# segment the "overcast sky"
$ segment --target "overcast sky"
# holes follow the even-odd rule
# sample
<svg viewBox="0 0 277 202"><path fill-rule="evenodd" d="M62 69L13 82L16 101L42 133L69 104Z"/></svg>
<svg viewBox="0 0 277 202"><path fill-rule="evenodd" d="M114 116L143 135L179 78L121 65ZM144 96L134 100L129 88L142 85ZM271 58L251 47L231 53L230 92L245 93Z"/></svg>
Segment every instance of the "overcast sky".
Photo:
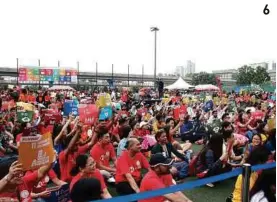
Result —
<svg viewBox="0 0 277 202"><path fill-rule="evenodd" d="M277 60L277 33L276 29L277 15L277 0L271 0L264 1L258 0L233 0L228 1L216 0L191 1L179 0L166 1L158 0L103 0L95 1L91 0L85 1L80 0L72 1L47 0L43 2L36 0L32 1L26 0L14 1L0 1L0 66L16 66L16 57L20 58L20 65L37 65L37 59L41 58L41 66L57 66L57 60L61 61L61 66L74 67L78 59L80 63L80 71L95 71L95 63L98 62L99 71L106 72L111 71L111 64L114 64L114 72L127 72L127 65L130 64L130 73L140 72L144 63L145 73L153 74L154 34L150 32L150 26L159 26L157 53L157 72L169 72L174 70L176 66L185 65L187 59L196 63L196 71L207 71L234 68L250 63ZM263 8L267 2L271 11L267 16L263 14Z"/></svg>

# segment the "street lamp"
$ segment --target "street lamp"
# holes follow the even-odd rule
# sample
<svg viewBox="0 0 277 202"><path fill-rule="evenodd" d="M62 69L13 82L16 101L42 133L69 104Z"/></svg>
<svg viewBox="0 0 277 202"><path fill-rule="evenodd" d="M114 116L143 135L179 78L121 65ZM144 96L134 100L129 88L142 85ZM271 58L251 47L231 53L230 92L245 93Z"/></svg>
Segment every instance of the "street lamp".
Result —
<svg viewBox="0 0 277 202"><path fill-rule="evenodd" d="M160 30L156 27L152 27L150 28L151 32L154 32L154 88L156 88L156 57L157 41L157 31L158 31Z"/></svg>

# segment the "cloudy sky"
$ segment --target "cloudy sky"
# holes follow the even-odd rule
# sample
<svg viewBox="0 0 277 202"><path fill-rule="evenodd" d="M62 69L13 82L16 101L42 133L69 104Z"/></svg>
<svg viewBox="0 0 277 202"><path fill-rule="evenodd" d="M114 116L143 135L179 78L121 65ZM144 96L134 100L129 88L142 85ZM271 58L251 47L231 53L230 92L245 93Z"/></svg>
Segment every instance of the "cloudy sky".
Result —
<svg viewBox="0 0 277 202"><path fill-rule="evenodd" d="M154 34L150 32L150 26L159 26L157 53L157 72L172 72L176 66L185 65L187 59L196 63L196 71L208 71L232 68L236 68L244 64L276 60L277 56L277 33L276 29L277 15L277 0L271 0L264 1L258 0L231 1L213 0L194 1L176 0L171 1L153 0L102 0L96 1L92 0L64 1L58 0L36 1L23 0L17 1L10 0L0 2L0 66L16 66L16 57L20 58L20 65L37 65L37 59L41 58L41 66L57 66L57 60L61 61L61 66L72 67L76 66L76 61L80 60L80 71L95 71L95 63L98 62L99 70L103 72L111 71L111 64L114 64L114 72L127 72L127 65L130 64L130 73L141 72L141 65L145 66L145 73L153 74ZM265 3L269 4L270 14L266 16L262 13Z"/></svg>

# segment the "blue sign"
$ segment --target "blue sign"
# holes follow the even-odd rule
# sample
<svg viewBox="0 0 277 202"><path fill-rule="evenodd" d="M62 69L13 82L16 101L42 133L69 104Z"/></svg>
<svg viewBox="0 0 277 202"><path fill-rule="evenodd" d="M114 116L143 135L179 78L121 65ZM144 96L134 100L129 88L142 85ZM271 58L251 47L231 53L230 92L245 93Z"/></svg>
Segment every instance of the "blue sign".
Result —
<svg viewBox="0 0 277 202"><path fill-rule="evenodd" d="M204 111L207 112L213 109L213 101L211 100L206 102L204 107Z"/></svg>
<svg viewBox="0 0 277 202"><path fill-rule="evenodd" d="M112 108L109 106L102 108L99 116L99 120L104 120L108 119L112 117Z"/></svg>
<svg viewBox="0 0 277 202"><path fill-rule="evenodd" d="M70 201L70 195L69 184L66 184L64 185L57 190L51 192L51 194L49 198L45 198L43 199L47 202L65 202Z"/></svg>
<svg viewBox="0 0 277 202"><path fill-rule="evenodd" d="M78 116L78 101L74 100L67 100L69 101L65 101L64 106L64 114L65 116L69 116L69 115L71 112L73 116Z"/></svg>

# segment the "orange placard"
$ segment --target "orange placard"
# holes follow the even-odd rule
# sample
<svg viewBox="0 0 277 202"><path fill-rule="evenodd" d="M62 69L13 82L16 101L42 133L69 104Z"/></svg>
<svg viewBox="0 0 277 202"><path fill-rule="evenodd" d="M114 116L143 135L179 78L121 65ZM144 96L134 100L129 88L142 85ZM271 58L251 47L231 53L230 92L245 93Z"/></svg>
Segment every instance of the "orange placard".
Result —
<svg viewBox="0 0 277 202"><path fill-rule="evenodd" d="M21 138L19 148L19 162L23 165L23 169L26 170L35 170L41 167L42 166L52 163L54 161L55 155L52 141L52 137L51 133L47 133L43 135L31 136L26 136Z"/></svg>

